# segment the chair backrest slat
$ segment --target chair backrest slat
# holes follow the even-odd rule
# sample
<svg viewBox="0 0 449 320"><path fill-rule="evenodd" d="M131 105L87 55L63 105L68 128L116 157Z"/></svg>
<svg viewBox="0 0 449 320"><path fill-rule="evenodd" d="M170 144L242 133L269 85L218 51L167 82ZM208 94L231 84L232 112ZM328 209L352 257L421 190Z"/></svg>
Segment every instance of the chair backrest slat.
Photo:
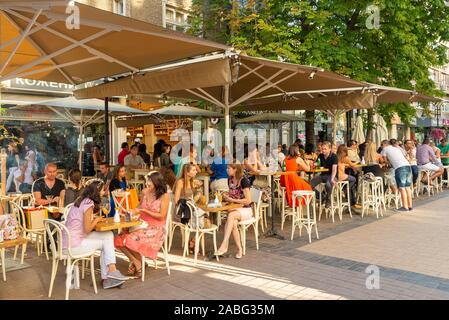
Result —
<svg viewBox="0 0 449 320"><path fill-rule="evenodd" d="M250 190L251 194L251 198L253 209L253 213L255 218L257 219L259 215L258 213L259 213L262 195L262 191L255 188L251 188Z"/></svg>
<svg viewBox="0 0 449 320"><path fill-rule="evenodd" d="M53 257L57 257L58 259L62 259L62 253L63 249L62 246L62 242L63 232L67 233L67 247L68 255L72 257L71 250L71 236L70 232L65 225L61 223L54 220L48 219L44 219L44 226L47 233L47 237L50 241L50 246L52 253ZM56 234L56 240L54 239Z"/></svg>

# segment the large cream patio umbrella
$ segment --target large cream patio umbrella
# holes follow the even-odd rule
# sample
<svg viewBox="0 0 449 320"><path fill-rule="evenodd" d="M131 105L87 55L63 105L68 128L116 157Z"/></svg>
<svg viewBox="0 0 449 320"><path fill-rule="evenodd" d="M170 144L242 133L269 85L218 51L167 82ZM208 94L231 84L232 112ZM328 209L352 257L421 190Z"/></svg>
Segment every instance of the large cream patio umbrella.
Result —
<svg viewBox="0 0 449 320"><path fill-rule="evenodd" d="M0 0L0 81L21 77L25 78L78 85L91 81L124 75L132 75L152 67L218 52L222 52L232 49L227 46L191 36L148 23L102 10L73 1L65 0ZM109 128L108 117L105 117L105 138L106 154L109 158ZM105 114L109 111L108 96L102 96L105 102Z"/></svg>
<svg viewBox="0 0 449 320"><path fill-rule="evenodd" d="M388 129L386 123L384 119L381 115L377 115L377 119L376 124L375 134L374 134L376 139L377 145L381 145L380 144L383 140L387 140L389 138Z"/></svg>
<svg viewBox="0 0 449 320"><path fill-rule="evenodd" d="M354 140L358 142L359 143L363 143L365 140L365 136L363 126L363 120L361 116L357 116L354 128L352 135L352 140Z"/></svg>
<svg viewBox="0 0 449 320"><path fill-rule="evenodd" d="M185 34L102 10L73 1L65 0L0 0L0 81L21 77L52 82L68 83L73 86L119 74L134 74L150 67L217 52L221 52L232 49L224 45L189 36ZM105 138L106 154L109 158L109 117L105 116ZM104 98L105 114L110 110L107 96L101 96Z"/></svg>

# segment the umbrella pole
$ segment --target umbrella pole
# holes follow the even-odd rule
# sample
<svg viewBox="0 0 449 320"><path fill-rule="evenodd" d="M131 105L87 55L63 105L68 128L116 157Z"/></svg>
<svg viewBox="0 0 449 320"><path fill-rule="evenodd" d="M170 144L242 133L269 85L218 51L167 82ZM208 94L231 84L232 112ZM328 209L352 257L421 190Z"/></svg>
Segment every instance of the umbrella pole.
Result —
<svg viewBox="0 0 449 320"><path fill-rule="evenodd" d="M110 140L109 123L109 98L107 97L105 97L104 105L105 107L105 119L104 123L105 127L105 151L106 163L109 163L110 161L110 148L109 144Z"/></svg>
<svg viewBox="0 0 449 320"><path fill-rule="evenodd" d="M271 215L271 229L269 230L265 233L265 237L274 237L280 240L285 240L285 238L280 234L279 234L274 225L274 215L276 210L276 206L274 204L274 199L275 195L274 190L274 176L272 172L269 172L267 177L271 195L269 202L269 207ZM269 127L271 130L272 126L272 122L270 119L269 123ZM269 156L270 158L271 156L271 151L270 149ZM271 132L270 130L269 136L271 139ZM269 145L270 145L271 148L271 142Z"/></svg>
<svg viewBox="0 0 449 320"><path fill-rule="evenodd" d="M83 136L84 132L83 118L83 113L82 115L83 110L81 110L81 120L79 128L79 149L80 147L79 156L79 169L81 172L82 174L83 170L83 144Z"/></svg>

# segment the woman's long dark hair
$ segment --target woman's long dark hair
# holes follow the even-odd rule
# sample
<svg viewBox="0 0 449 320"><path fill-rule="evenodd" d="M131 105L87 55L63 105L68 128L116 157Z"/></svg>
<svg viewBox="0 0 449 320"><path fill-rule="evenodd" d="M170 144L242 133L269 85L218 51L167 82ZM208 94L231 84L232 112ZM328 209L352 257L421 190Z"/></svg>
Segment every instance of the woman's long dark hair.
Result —
<svg viewBox="0 0 449 320"><path fill-rule="evenodd" d="M75 200L74 205L74 206L79 208L81 204L82 201L87 198L88 199L92 200L94 203L94 212L98 212L100 208L101 198L100 191L103 187L103 183L100 181L95 181L90 184L84 188L80 196Z"/></svg>
<svg viewBox="0 0 449 320"><path fill-rule="evenodd" d="M288 154L289 159L290 158L297 158L299 155L299 148L298 146L294 144L295 145L290 146Z"/></svg>
<svg viewBox="0 0 449 320"><path fill-rule="evenodd" d="M119 172L122 167L126 167L123 165L117 165L114 169L113 174L113 178L118 179L116 180L122 181L119 176ZM127 179L125 178L122 180L124 181Z"/></svg>
<svg viewBox="0 0 449 320"><path fill-rule="evenodd" d="M77 188L79 188L81 183L81 171L78 169L72 169L71 171L70 169L68 176L69 174L69 180L73 183L74 183Z"/></svg>
<svg viewBox="0 0 449 320"><path fill-rule="evenodd" d="M158 199L167 192L167 184L162 174L158 172L154 172L151 174L146 176L147 181L151 181L155 188L156 199Z"/></svg>

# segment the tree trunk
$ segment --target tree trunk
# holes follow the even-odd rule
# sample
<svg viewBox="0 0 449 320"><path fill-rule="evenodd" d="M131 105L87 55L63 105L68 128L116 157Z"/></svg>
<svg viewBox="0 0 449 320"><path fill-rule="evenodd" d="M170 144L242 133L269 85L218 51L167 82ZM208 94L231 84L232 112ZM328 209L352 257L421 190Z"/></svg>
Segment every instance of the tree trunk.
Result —
<svg viewBox="0 0 449 320"><path fill-rule="evenodd" d="M372 109L368 109L367 111L368 115L367 132L366 136L368 140L369 139L373 140L374 131L373 128L373 119L374 113Z"/></svg>
<svg viewBox="0 0 449 320"><path fill-rule="evenodd" d="M309 111L305 111L305 120L306 118L305 126L306 144L309 143L315 144L315 136L314 132L315 118L315 111L313 110Z"/></svg>

